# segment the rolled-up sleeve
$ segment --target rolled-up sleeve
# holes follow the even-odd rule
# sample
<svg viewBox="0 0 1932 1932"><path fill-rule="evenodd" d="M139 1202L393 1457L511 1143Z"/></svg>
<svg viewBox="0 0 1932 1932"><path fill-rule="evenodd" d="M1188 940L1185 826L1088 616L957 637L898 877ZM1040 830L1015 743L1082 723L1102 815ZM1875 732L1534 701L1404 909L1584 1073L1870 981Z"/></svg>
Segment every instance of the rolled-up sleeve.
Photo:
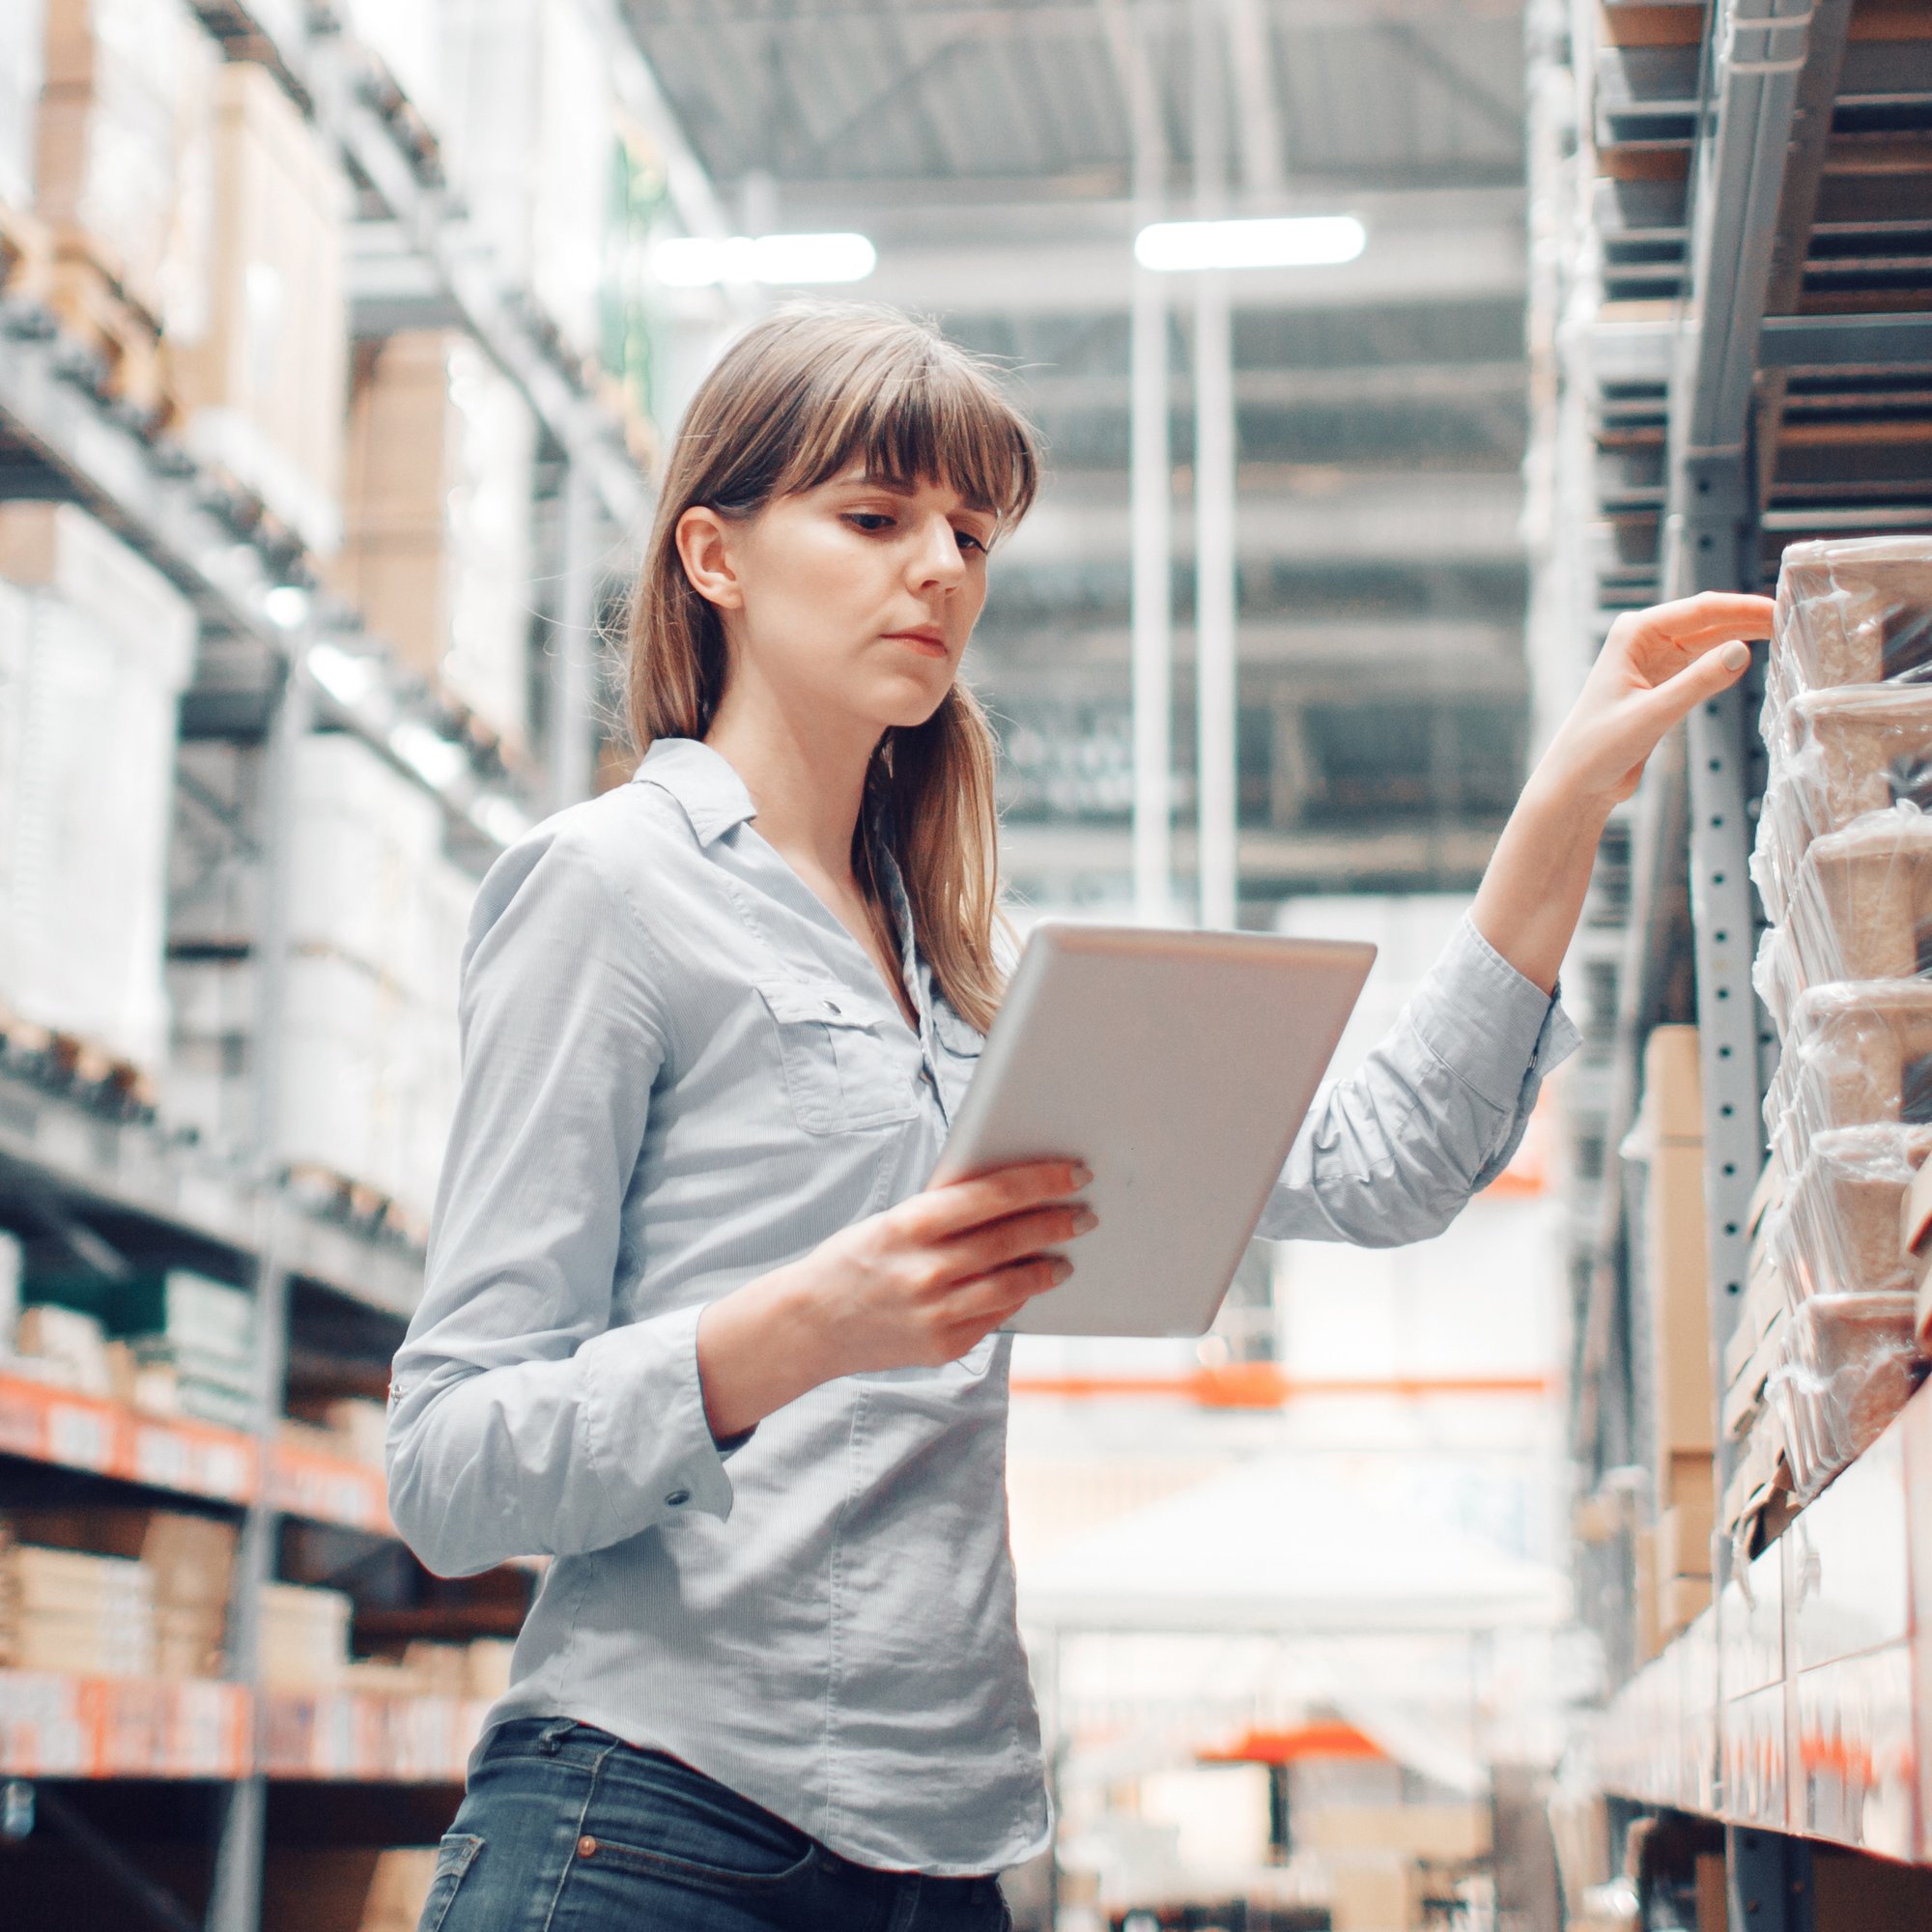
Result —
<svg viewBox="0 0 1932 1932"><path fill-rule="evenodd" d="M443 1575L469 1575L514 1556L594 1551L696 1510L727 1516L732 1487L706 1422L696 1361L697 1308L688 1306L612 1326L613 1293L622 1241L622 1207L644 1143L652 1090L671 1045L659 957L636 907L563 819L533 834L498 861L480 891L465 962L461 1002L463 1079L432 1229L423 1298L393 1366L387 1445L390 1510L400 1534L428 1567Z"/></svg>
<svg viewBox="0 0 1932 1932"><path fill-rule="evenodd" d="M1466 918L1388 1035L1354 1074L1322 1090L1299 1132L1257 1231L1275 1239L1336 1240L1366 1246L1399 1246L1441 1234L1470 1198L1504 1171L1521 1140L1545 1076L1577 1049L1580 1037L1559 1005L1500 957Z"/></svg>

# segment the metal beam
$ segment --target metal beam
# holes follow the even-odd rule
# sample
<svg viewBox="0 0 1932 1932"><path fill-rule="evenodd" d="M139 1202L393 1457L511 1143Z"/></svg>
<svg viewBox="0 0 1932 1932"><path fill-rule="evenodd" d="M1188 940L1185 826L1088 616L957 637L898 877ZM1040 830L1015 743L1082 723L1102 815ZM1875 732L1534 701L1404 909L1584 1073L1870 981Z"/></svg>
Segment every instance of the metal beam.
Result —
<svg viewBox="0 0 1932 1932"><path fill-rule="evenodd" d="M1768 317L1763 325L1760 358L1765 368L1875 369L1932 366L1932 312L1891 314L1797 315Z"/></svg>
<svg viewBox="0 0 1932 1932"><path fill-rule="evenodd" d="M1199 919L1204 926L1223 929L1236 925L1238 900L1237 824L1236 440L1232 319L1228 274L1210 270L1194 276L1196 685ZM1197 219L1219 219L1226 205L1224 47L1217 15L1220 0L1195 0L1193 27L1193 95L1194 201Z"/></svg>

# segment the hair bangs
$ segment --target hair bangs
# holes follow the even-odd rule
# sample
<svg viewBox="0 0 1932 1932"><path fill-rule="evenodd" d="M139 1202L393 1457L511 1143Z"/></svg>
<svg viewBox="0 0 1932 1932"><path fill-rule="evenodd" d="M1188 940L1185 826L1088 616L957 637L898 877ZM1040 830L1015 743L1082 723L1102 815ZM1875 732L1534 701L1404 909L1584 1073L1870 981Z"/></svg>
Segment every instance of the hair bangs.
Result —
<svg viewBox="0 0 1932 1932"><path fill-rule="evenodd" d="M935 483L952 487L971 506L993 513L1004 530L1022 520L1039 488L1039 453L1034 429L1000 390L985 368L956 350L923 335L899 337L893 354L854 356L852 368L821 368L808 394L800 395L788 461L777 494L812 490L861 462L869 475L897 487Z"/></svg>

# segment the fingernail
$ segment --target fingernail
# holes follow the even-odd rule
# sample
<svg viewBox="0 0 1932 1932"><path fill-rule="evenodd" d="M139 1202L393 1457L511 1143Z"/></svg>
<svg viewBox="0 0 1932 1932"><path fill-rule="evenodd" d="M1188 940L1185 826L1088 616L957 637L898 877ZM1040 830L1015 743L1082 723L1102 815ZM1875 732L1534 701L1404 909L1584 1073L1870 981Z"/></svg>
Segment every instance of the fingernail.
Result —
<svg viewBox="0 0 1932 1932"><path fill-rule="evenodd" d="M1092 1170L1083 1163L1075 1162L1070 1169L1073 1186L1077 1188L1084 1187L1092 1182L1094 1176Z"/></svg>
<svg viewBox="0 0 1932 1932"><path fill-rule="evenodd" d="M1072 1230L1076 1235L1088 1232L1098 1225L1098 1215L1090 1208L1083 1206L1075 1209L1071 1219Z"/></svg>
<svg viewBox="0 0 1932 1932"><path fill-rule="evenodd" d="M1739 639L1723 646L1720 655L1723 666L1729 670L1736 671L1744 669L1750 662L1750 652L1748 644Z"/></svg>
<svg viewBox="0 0 1932 1932"><path fill-rule="evenodd" d="M1073 1271L1072 1263L1061 1258L1053 1264L1050 1272L1053 1285L1057 1287L1068 1279Z"/></svg>

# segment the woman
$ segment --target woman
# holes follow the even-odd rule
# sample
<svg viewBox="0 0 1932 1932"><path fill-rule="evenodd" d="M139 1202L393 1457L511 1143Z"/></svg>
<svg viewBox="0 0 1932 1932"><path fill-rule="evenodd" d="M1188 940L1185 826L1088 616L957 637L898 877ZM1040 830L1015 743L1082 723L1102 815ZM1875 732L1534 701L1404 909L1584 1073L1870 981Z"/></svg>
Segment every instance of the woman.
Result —
<svg viewBox="0 0 1932 1932"><path fill-rule="evenodd" d="M462 997L466 1065L420 1308L394 1368L388 1466L395 1522L432 1570L465 1575L532 1552L553 1555L437 1872L424 1932L519 1928L996 1928L1006 1919L992 1874L1041 1850L1049 1823L1005 1524L1007 1348L994 1331L1066 1271L1057 1252L1092 1225L1079 1168L1053 1161L922 1192L998 1003L992 740L957 668L985 594L988 554L1035 496L1037 444L982 368L920 325L880 310L786 310L743 334L702 385L672 452L631 627L630 713L643 757L632 783L539 826L493 867L474 911ZM1502 837L1470 918L1378 1054L1310 1115L1262 1224L1267 1236L1392 1244L1434 1235L1510 1159L1545 1072L1575 1039L1552 996L1605 820L1670 724L1737 678L1770 617L1765 599L1711 596L1622 619Z"/></svg>

